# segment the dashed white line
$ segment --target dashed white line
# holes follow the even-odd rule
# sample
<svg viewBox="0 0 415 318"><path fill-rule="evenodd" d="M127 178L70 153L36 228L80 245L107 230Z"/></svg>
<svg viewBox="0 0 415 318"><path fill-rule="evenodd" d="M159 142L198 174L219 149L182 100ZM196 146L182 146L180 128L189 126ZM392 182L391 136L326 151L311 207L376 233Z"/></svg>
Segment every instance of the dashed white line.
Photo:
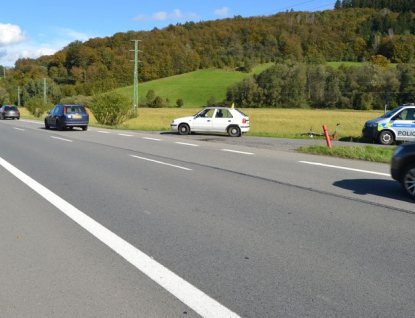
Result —
<svg viewBox="0 0 415 318"><path fill-rule="evenodd" d="M97 131L98 133L109 134L110 134L110 132L104 131Z"/></svg>
<svg viewBox="0 0 415 318"><path fill-rule="evenodd" d="M149 140L157 141L161 141L161 139L154 138L148 137L142 137L142 139Z"/></svg>
<svg viewBox="0 0 415 318"><path fill-rule="evenodd" d="M64 141L68 142L72 142L74 141L70 140L58 137L52 136L50 137L52 138Z"/></svg>
<svg viewBox="0 0 415 318"><path fill-rule="evenodd" d="M184 145L188 146L199 147L199 145L195 144L180 142L174 142L177 144Z"/></svg>
<svg viewBox="0 0 415 318"><path fill-rule="evenodd" d="M135 158L152 162L156 163L173 167L189 171L192 171L192 169L184 167L171 164L159 161L146 158L137 156L135 155L130 155L130 156Z"/></svg>
<svg viewBox="0 0 415 318"><path fill-rule="evenodd" d="M308 164L311 165L315 165L325 167L351 171L360 172L377 175L386 176L390 177L390 174L377 172L359 169L351 168L340 166L331 165L315 162L301 161L297 161L300 163Z"/></svg>
<svg viewBox="0 0 415 318"><path fill-rule="evenodd" d="M117 135L122 136L131 137L134 135L120 133Z"/></svg>
<svg viewBox="0 0 415 318"><path fill-rule="evenodd" d="M224 306L159 263L149 256L118 236L54 193L0 157L0 165L44 198L70 218L133 265L139 270L150 278L196 312L203 317L212 318L242 318Z"/></svg>
<svg viewBox="0 0 415 318"><path fill-rule="evenodd" d="M221 149L222 151L235 153L242 154L250 155L254 155L254 153L239 151L227 149Z"/></svg>
<svg viewBox="0 0 415 318"><path fill-rule="evenodd" d="M14 127L13 128L13 129L21 131L25 131L25 129Z"/></svg>

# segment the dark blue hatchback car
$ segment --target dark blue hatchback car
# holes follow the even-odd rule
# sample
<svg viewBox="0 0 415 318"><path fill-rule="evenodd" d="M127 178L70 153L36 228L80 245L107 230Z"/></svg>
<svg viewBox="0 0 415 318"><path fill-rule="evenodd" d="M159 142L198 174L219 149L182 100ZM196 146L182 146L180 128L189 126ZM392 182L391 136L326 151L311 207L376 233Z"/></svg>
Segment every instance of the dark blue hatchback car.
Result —
<svg viewBox="0 0 415 318"><path fill-rule="evenodd" d="M79 127L83 130L87 130L89 122L89 115L85 107L81 105L56 105L48 114L45 118L44 122L46 130L51 128L49 127L56 127L57 130L62 130L68 128Z"/></svg>

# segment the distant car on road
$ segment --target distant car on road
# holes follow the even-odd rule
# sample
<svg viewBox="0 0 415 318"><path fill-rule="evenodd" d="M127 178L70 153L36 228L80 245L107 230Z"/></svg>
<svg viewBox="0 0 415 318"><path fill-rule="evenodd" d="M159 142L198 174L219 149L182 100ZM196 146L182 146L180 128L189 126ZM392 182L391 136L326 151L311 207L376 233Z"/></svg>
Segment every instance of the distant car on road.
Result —
<svg viewBox="0 0 415 318"><path fill-rule="evenodd" d="M55 126L57 130L62 130L66 128L80 127L84 131L88 129L89 119L89 115L85 107L80 105L56 105L47 115L44 120L45 128L48 129Z"/></svg>
<svg viewBox="0 0 415 318"><path fill-rule="evenodd" d="M415 104L409 104L400 106L392 110L378 118L367 121L364 126L362 132L364 137L381 144L388 145L392 144L395 141L415 141Z"/></svg>
<svg viewBox="0 0 415 318"><path fill-rule="evenodd" d="M250 127L249 122L249 117L241 111L232 107L233 108L223 107L205 107L203 110L192 116L174 119L171 125L171 130L179 132L182 136L194 132L214 132L227 133L232 137L238 137L249 131Z"/></svg>
<svg viewBox="0 0 415 318"><path fill-rule="evenodd" d="M5 105L0 108L0 118L3 119L15 119L19 120L20 118L20 112L16 106L10 105Z"/></svg>
<svg viewBox="0 0 415 318"><path fill-rule="evenodd" d="M391 165L391 172L392 178L400 182L405 192L413 199L415 199L415 142L411 142L400 145L396 150L392 158Z"/></svg>

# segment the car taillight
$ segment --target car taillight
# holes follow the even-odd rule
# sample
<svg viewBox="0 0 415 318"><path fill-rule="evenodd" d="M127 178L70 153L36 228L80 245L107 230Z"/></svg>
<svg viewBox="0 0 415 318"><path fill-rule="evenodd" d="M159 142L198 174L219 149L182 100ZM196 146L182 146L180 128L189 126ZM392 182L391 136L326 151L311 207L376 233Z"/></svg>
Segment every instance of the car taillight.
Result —
<svg viewBox="0 0 415 318"><path fill-rule="evenodd" d="M243 124L246 124L247 122L246 118L243 118L242 121Z"/></svg>
<svg viewBox="0 0 415 318"><path fill-rule="evenodd" d="M66 107L64 107L64 115L66 115L66 111L67 111Z"/></svg>

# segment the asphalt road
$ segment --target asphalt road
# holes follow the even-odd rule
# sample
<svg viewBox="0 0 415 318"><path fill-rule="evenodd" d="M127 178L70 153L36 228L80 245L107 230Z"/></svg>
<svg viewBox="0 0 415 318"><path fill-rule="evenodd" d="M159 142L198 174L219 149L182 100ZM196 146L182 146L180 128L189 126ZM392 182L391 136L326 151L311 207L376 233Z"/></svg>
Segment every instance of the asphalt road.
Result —
<svg viewBox="0 0 415 318"><path fill-rule="evenodd" d="M389 177L389 165L300 154L293 150L301 143L324 142L320 140L293 140L205 135L180 136L175 134L108 130L91 127L87 132L45 130L38 121L0 121L0 317L412 317L415 311L414 238L415 204L404 196L398 184Z"/></svg>

